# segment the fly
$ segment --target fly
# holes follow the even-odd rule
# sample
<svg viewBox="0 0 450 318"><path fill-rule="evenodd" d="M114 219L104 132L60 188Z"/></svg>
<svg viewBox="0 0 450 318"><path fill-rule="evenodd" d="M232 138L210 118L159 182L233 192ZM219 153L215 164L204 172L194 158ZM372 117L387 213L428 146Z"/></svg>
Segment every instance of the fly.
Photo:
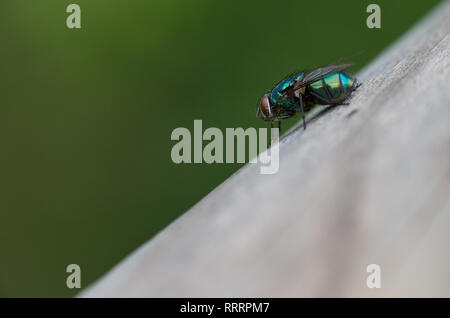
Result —
<svg viewBox="0 0 450 318"><path fill-rule="evenodd" d="M281 120L292 117L300 112L302 117L304 129L306 129L305 113L312 109L316 104L325 105L336 105L343 104L346 99L350 96L352 92L360 86L355 77L346 71L353 64L344 64L340 65L332 65L323 67L310 71L303 71L295 73L285 78L279 83L269 92L263 95L259 102L257 109L256 116L261 116L266 121L270 121L272 127L274 122L278 122L278 128L281 129Z"/></svg>

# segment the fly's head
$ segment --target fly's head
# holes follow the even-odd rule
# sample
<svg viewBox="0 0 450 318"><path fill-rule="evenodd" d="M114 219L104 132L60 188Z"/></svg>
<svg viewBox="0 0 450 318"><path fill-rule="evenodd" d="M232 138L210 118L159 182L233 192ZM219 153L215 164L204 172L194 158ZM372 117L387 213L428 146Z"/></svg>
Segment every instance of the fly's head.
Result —
<svg viewBox="0 0 450 318"><path fill-rule="evenodd" d="M271 105L270 96L269 94L265 94L260 100L259 107L258 105L256 116L260 116L261 115L264 120L267 121L273 121L277 119L277 117L275 113L274 112L273 106Z"/></svg>

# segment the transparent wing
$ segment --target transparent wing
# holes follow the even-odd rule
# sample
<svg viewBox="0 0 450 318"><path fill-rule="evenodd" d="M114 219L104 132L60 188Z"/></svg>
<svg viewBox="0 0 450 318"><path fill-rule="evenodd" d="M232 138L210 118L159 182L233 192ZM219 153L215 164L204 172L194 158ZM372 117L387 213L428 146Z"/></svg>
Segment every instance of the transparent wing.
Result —
<svg viewBox="0 0 450 318"><path fill-rule="evenodd" d="M331 74L340 72L352 66L354 64L344 64L340 65L332 65L319 68L312 71L308 73L303 77L301 81L297 82L294 86L294 90L296 90L309 84L316 81L321 79Z"/></svg>

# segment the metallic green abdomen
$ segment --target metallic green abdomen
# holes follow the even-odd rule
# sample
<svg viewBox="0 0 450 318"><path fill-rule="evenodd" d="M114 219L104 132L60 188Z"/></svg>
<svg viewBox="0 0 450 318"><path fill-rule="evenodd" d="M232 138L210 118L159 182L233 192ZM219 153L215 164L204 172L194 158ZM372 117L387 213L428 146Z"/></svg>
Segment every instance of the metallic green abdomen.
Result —
<svg viewBox="0 0 450 318"><path fill-rule="evenodd" d="M317 103L322 104L334 104L338 103L342 101L349 96L353 89L355 85L355 81L353 77L347 73L343 72L332 74L322 79L312 83L308 85L308 89L315 98Z"/></svg>

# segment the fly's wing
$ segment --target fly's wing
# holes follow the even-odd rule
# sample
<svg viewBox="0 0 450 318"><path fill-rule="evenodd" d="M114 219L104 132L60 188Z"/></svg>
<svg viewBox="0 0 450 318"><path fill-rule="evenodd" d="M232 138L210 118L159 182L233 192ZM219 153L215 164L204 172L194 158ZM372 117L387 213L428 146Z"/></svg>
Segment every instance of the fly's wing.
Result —
<svg viewBox="0 0 450 318"><path fill-rule="evenodd" d="M331 74L340 72L352 66L354 64L344 64L340 65L332 65L319 68L312 71L308 73L298 82L294 85L294 90L300 89L301 88L311 83L321 79Z"/></svg>

